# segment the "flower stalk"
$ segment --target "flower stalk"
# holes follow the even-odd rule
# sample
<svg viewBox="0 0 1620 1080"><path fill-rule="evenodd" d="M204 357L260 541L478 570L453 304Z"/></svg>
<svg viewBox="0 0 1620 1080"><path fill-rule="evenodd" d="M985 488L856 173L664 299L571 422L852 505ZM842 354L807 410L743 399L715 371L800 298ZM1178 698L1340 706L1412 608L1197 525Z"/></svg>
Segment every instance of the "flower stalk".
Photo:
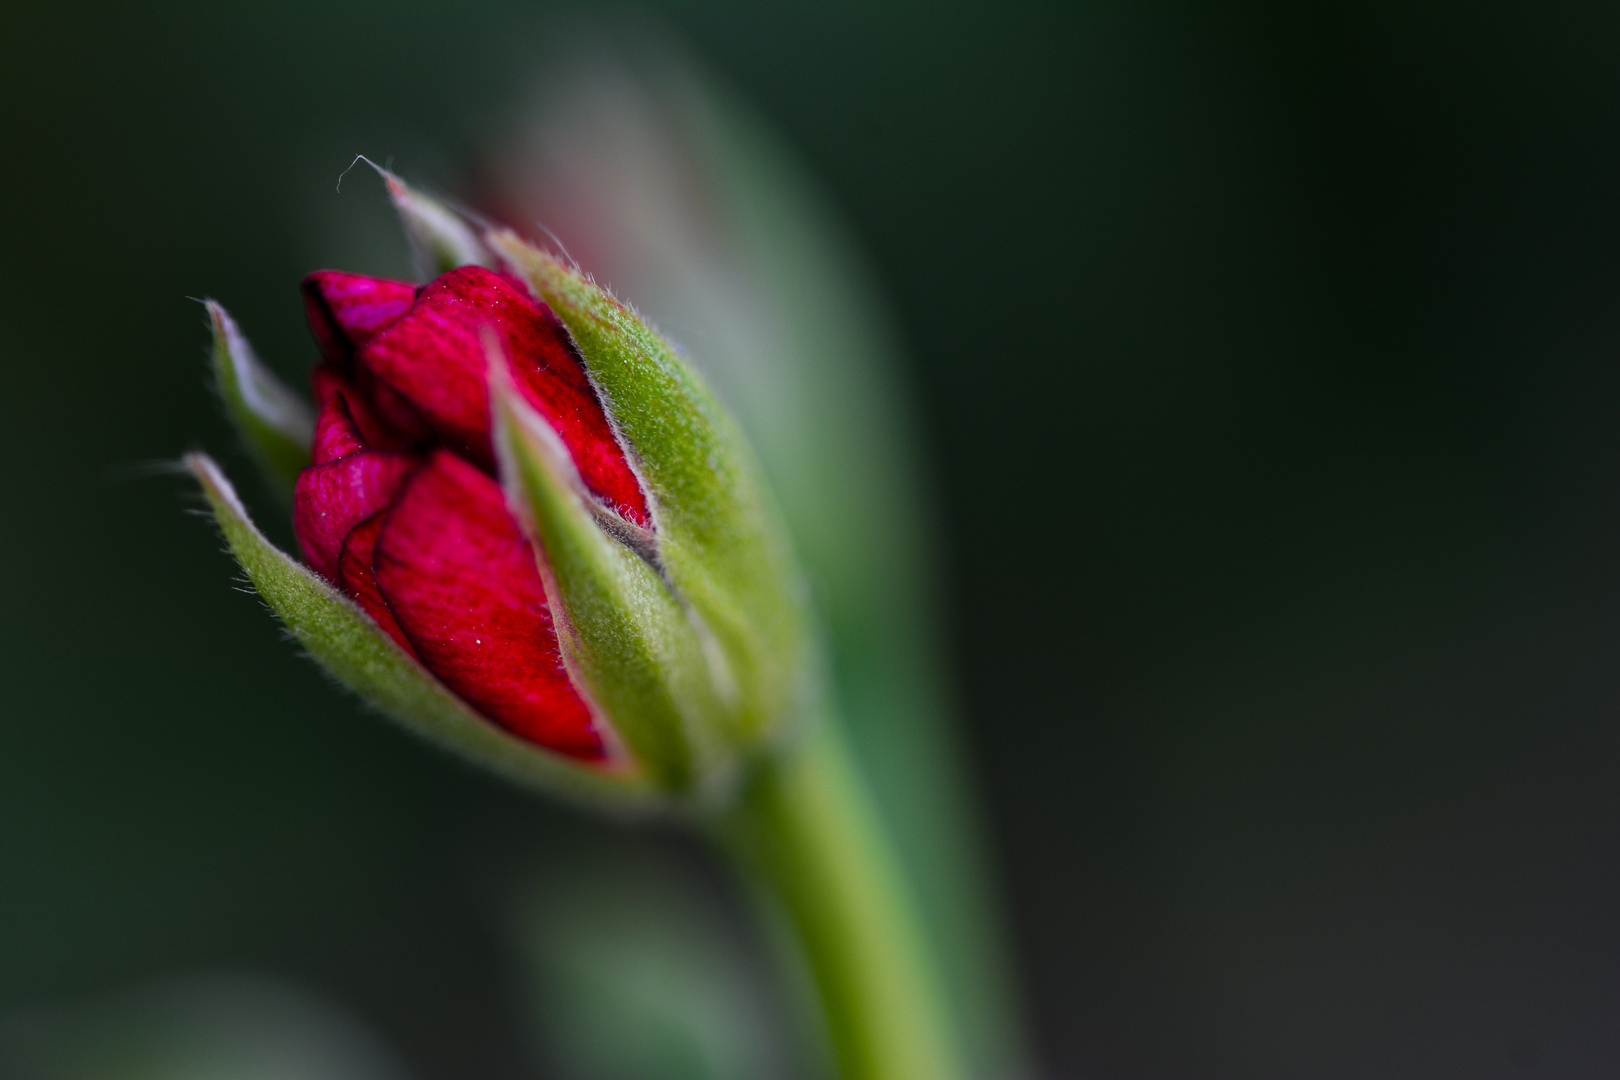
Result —
<svg viewBox="0 0 1620 1080"><path fill-rule="evenodd" d="M914 908L864 786L834 723L822 723L808 733L802 744L762 762L735 805L715 816L710 828L720 847L767 889L789 920L812 976L840 1077L844 1080L948 1080L964 1075L949 1028L936 970L923 944Z"/></svg>

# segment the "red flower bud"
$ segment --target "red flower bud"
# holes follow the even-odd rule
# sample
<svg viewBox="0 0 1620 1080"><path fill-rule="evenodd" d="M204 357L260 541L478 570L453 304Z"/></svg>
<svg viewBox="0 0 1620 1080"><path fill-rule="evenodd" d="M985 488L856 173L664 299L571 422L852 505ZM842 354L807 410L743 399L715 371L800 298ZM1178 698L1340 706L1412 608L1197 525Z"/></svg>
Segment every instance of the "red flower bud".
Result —
<svg viewBox="0 0 1620 1080"><path fill-rule="evenodd" d="M524 781L617 805L715 807L737 796L749 771L813 718L819 691L802 581L757 467L728 416L682 357L634 312L578 271L504 230L481 231L390 177L390 188L422 261L446 271L424 286L328 271L311 275L302 285L309 321L320 350L312 412L264 367L221 306L209 303L216 381L227 412L275 490L289 494L304 566L266 541L218 467L203 454L186 457L234 556L274 612L334 677L413 729Z"/></svg>
<svg viewBox="0 0 1620 1080"><path fill-rule="evenodd" d="M475 265L449 271L424 287L327 271L311 275L303 284L310 325L325 360L312 377L318 410L311 464L297 476L293 523L308 565L355 600L391 636L462 699L515 735L582 760L607 760L612 742L563 665L534 548L510 512L494 471L485 334L492 331L507 358L514 384L529 406L557 433L586 487L607 509L643 531L654 527L649 500L586 374L574 342L551 309L510 278Z"/></svg>

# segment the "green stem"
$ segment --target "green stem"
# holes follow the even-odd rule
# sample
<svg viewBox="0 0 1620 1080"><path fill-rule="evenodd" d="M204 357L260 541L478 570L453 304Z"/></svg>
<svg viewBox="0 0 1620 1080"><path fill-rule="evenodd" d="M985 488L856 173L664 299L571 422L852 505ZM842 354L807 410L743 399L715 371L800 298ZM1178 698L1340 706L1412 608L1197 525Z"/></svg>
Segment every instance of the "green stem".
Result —
<svg viewBox="0 0 1620 1080"><path fill-rule="evenodd" d="M945 1016L943 998L894 855L878 823L872 803L835 726L824 723L802 743L760 768L739 803L718 823L722 844L776 897L801 946L818 995L842 1080L959 1080L963 1073Z"/></svg>

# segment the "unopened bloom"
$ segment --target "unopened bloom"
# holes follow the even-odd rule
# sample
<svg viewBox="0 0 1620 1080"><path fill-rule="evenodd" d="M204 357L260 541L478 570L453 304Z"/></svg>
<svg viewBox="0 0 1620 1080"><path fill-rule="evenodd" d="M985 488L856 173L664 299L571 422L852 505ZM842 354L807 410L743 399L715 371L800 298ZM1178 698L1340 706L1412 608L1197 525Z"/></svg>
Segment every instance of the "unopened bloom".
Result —
<svg viewBox="0 0 1620 1080"><path fill-rule="evenodd" d="M272 483L288 489L302 563L260 534L218 466L201 454L187 458L231 550L262 597L319 663L390 715L486 764L557 791L689 810L726 851L776 894L806 953L842 1074L852 1080L948 1080L960 1074L924 947L870 802L821 696L799 573L754 461L729 418L685 360L632 311L571 266L501 229L484 231L386 177L429 282L424 285L322 271L304 281L306 307L323 359L312 375L313 411L264 370L223 308L211 302L217 386L242 437ZM799 719L810 721L804 738L788 738Z"/></svg>
<svg viewBox="0 0 1620 1080"><path fill-rule="evenodd" d="M305 565L300 567L259 535L212 461L191 459L228 540L256 586L318 660L386 710L512 772L538 771L662 796L711 797L749 756L770 745L804 703L808 652L797 573L751 460L729 421L685 362L631 311L566 264L502 231L435 245L503 266L454 265L424 285L323 270L305 279L303 301L322 360L313 373L314 423L277 424L232 387L255 386L288 396L256 362L224 310L211 303L222 392L261 462L303 461L292 488L293 524ZM422 200L390 178L396 200ZM425 226L404 207L414 237Z"/></svg>
<svg viewBox="0 0 1620 1080"><path fill-rule="evenodd" d="M293 523L308 564L353 600L402 647L482 715L529 741L586 761L607 759L609 731L597 722L566 671L534 549L510 511L495 472L484 331L495 333L524 401L553 426L591 494L629 526L650 527L647 498L593 391L571 337L549 308L531 298L522 284L479 266L452 270L425 286L331 272L314 273L303 283L309 318L325 359L312 378L320 404L310 465L297 476Z"/></svg>

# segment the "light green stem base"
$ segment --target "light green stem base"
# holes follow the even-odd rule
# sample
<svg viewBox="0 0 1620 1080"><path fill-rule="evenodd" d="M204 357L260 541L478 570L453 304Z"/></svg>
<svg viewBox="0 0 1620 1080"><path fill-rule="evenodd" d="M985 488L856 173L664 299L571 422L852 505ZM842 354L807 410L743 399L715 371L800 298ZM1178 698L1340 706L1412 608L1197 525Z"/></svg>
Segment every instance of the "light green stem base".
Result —
<svg viewBox="0 0 1620 1080"><path fill-rule="evenodd" d="M721 817L718 832L724 846L775 896L800 943L819 998L841 1080L962 1080L962 1069L945 1016L943 999L896 862L877 821L871 801L834 726L824 723L806 741L759 770L737 807Z"/></svg>

